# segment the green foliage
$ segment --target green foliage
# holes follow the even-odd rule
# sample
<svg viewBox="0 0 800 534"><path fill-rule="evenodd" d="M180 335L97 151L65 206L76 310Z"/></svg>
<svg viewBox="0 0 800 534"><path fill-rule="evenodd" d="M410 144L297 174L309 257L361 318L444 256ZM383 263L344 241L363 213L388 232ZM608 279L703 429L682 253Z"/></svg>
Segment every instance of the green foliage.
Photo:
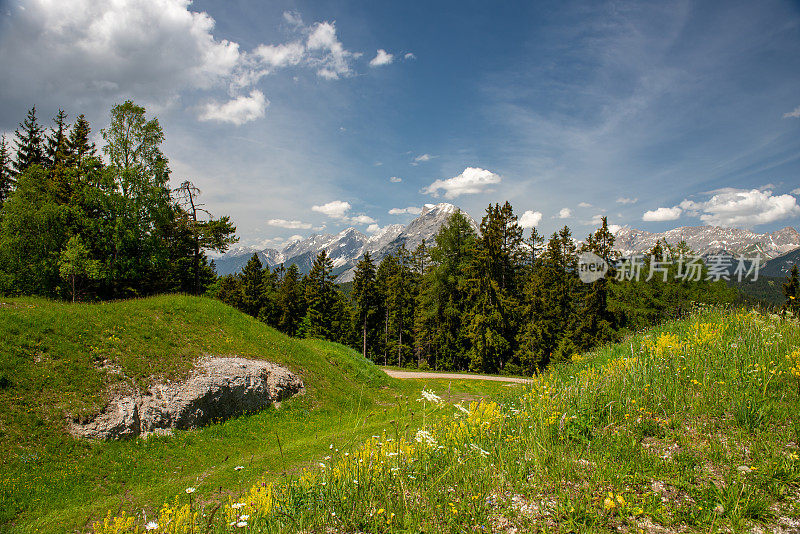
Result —
<svg viewBox="0 0 800 534"><path fill-rule="evenodd" d="M212 218L196 202L199 191L191 188L189 208L183 206L186 197L167 188L169 169L160 148L164 136L156 119L147 119L143 108L129 101L112 109L110 127L102 132L107 143L104 150L112 164L107 166L97 159L89 124L82 115L70 126L65 112L60 109L48 134L39 124L33 107L17 132L17 153L12 163L4 140L0 141L0 293L14 295L38 295L59 298L111 299L175 291L203 293L216 279L204 250L224 251L234 240L235 229L228 217Z"/></svg>

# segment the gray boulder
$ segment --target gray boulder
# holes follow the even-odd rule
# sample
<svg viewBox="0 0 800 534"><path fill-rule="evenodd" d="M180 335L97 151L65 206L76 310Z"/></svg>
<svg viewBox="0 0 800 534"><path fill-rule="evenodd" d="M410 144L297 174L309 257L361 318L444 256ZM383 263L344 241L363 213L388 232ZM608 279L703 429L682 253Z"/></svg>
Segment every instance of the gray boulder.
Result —
<svg viewBox="0 0 800 534"><path fill-rule="evenodd" d="M125 437L146 436L152 433L160 434L173 429L190 429L262 409L300 392L303 387L302 380L284 367L264 361L239 358L207 357L199 361L186 381L171 383L159 383L152 386L146 393L115 397L98 416L87 422L70 420L68 424L70 433L76 437L96 439L117 439Z"/></svg>

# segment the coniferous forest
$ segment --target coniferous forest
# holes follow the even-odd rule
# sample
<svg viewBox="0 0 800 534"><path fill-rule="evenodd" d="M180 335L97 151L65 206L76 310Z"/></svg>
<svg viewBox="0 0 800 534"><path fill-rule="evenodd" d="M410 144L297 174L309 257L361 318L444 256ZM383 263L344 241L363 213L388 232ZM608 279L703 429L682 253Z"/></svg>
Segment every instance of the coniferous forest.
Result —
<svg viewBox="0 0 800 534"><path fill-rule="evenodd" d="M224 252L237 238L229 216L214 217L203 207L200 191L188 180L171 189L169 162L160 149L165 137L157 119L148 117L144 108L128 101L111 109L109 127L100 131L104 144L99 149L91 140L91 127L81 114L71 124L67 114L61 110L46 128L32 108L15 133L14 153L6 139L0 141L0 293L7 295L37 295L68 300L107 300L173 292L211 295L291 336L322 338L354 347L376 363L406 367L528 375L552 363L568 360L573 354L684 313L697 304L722 304L734 301L737 291L722 282L679 280L671 270L666 283L659 278L617 282L613 269L606 277L586 285L577 276L577 254L590 251L614 265L614 237L605 219L596 231L581 241L565 226L547 239L534 229L525 236L510 203L488 205L477 233L463 213L455 212L431 242L411 250L401 248L378 263L367 254L360 260L352 284L335 284L332 262L323 250L305 275L294 265L269 269L254 255L241 273L218 277L205 251ZM645 274L650 262L690 252L684 245L673 247L659 243L645 259Z"/></svg>

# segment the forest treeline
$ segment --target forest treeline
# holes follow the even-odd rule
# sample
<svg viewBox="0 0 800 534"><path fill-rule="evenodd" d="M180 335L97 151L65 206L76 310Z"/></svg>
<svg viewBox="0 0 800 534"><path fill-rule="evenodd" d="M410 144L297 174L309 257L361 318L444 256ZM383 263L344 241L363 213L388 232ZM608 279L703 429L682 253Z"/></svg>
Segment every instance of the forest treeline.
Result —
<svg viewBox="0 0 800 534"><path fill-rule="evenodd" d="M235 229L228 217L212 218L197 201L199 191L187 180L174 190L169 187L170 168L161 148L165 136L156 118L147 119L145 109L129 101L112 108L109 127L100 131L104 144L99 150L93 141L90 125L82 114L70 125L66 112L59 111L49 129L40 123L34 106L16 131L13 145L5 138L0 139L0 295L38 295L55 298L96 300L148 295L167 292L203 293L217 278L203 250L224 251L234 240Z"/></svg>
<svg viewBox="0 0 800 534"><path fill-rule="evenodd" d="M534 228L526 239L509 202L488 206L477 233L463 213L455 212L431 242L410 251L402 248L377 264L367 253L357 266L349 298L334 284L333 264L324 251L319 253L308 276L301 276L296 266L264 268L255 254L241 273L222 277L217 297L293 336L319 337L350 345L377 363L445 370L470 370L490 373L529 374L553 362L567 360L572 354L618 338L622 332L636 330L685 313L696 303L718 304L731 302L737 293L723 282L707 281L704 273L699 281L677 278L677 265L670 266L666 283L662 277L618 282L612 269L607 277L585 285L577 275L578 253L589 251L613 264L615 239L606 221L579 246L566 226L545 241ZM659 242L644 261L645 274L651 262L691 252L683 245L675 248Z"/></svg>
<svg viewBox="0 0 800 534"><path fill-rule="evenodd" d="M178 292L212 295L290 335L326 339L352 346L377 363L425 368L526 374L629 332L682 314L696 303L732 303L737 291L723 283L679 278L673 263L667 277L618 282L612 269L605 278L586 285L577 276L578 253L590 251L613 265L615 239L604 218L601 227L578 244L566 226L546 240L534 229L526 239L510 203L489 205L477 231L460 211L453 214L432 241L409 251L403 248L377 262L367 254L359 262L352 285L335 284L332 261L321 251L308 274L302 274L295 265L265 268L255 254L240 274L218 277L205 251L223 252L236 241L235 228L227 215L215 219L199 201L199 191L188 180L170 189L170 168L161 148L165 136L156 118L148 118L144 108L129 101L111 108L109 126L100 132L104 145L95 147L89 123L82 114L71 124L65 112L59 111L49 128L41 125L33 107L15 132L13 144L0 137L0 295L34 295L71 300L102 300ZM645 259L642 271L648 272L649 262L691 253L684 244L674 248L659 242ZM797 313L800 298L796 268L784 288L788 308Z"/></svg>

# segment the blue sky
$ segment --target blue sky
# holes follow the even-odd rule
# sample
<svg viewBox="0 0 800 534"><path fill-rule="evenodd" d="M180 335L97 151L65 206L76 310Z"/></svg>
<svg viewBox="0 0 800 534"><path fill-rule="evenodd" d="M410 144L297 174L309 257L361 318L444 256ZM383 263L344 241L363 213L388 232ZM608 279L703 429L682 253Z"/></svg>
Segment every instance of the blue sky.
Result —
<svg viewBox="0 0 800 534"><path fill-rule="evenodd" d="M84 0L26 0L1 3L0 69L15 75L0 79L0 130L11 132L34 102L46 118L62 106L72 117L85 112L97 131L106 124L110 106L131 97L159 118L168 138L164 148L176 182L191 178L201 189L212 212L232 215L244 243L278 246L291 236L334 231L353 225L365 232L410 220L425 203L452 202L479 219L487 203L510 200L518 214L546 234L567 223L580 238L605 214L611 223L656 231L683 225L716 224L769 231L800 223L800 5L787 2L550 2L353 2L120 0L112 6Z"/></svg>

